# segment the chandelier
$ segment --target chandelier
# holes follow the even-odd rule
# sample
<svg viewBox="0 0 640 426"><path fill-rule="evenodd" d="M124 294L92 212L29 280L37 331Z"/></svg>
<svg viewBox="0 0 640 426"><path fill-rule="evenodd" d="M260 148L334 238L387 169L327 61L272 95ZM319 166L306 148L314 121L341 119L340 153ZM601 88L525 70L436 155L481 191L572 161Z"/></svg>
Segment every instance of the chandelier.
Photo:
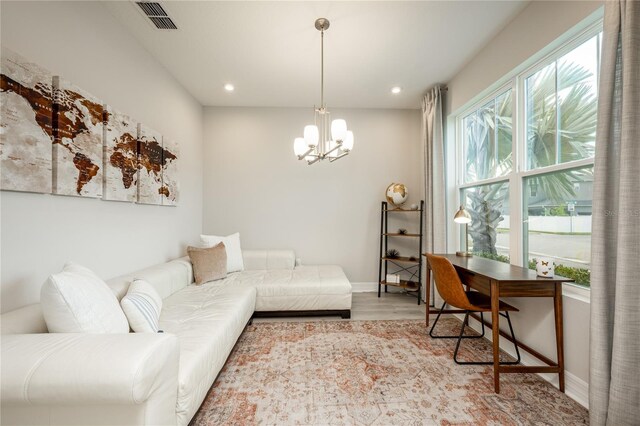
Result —
<svg viewBox="0 0 640 426"><path fill-rule="evenodd" d="M303 137L294 138L294 152L299 160L305 160L310 165L322 160L328 159L333 162L349 154L353 148L354 141L353 133L347 129L346 120L340 119L330 120L330 113L326 108L324 101L324 32L330 27L330 22L324 18L320 18L315 21L315 28L321 32L321 102L319 107L314 107L315 113L315 123L304 127Z"/></svg>

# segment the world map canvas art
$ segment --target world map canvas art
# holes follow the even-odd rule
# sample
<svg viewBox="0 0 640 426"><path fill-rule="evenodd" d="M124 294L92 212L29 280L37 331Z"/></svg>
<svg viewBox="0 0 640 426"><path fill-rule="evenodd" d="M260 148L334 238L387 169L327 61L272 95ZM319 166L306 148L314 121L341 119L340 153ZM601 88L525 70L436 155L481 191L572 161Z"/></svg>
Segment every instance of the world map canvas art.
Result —
<svg viewBox="0 0 640 426"><path fill-rule="evenodd" d="M5 190L45 193L50 193L52 188L52 143L53 139L52 124L52 76L50 72L3 46L1 52L0 131L0 189Z"/></svg>
<svg viewBox="0 0 640 426"><path fill-rule="evenodd" d="M103 103L81 89L58 77L53 77L53 84L54 95L53 110L54 143L53 148L53 193L60 195L71 195L89 197L102 197L103 135Z"/></svg>
<svg viewBox="0 0 640 426"><path fill-rule="evenodd" d="M103 199L108 200L132 202L137 201L138 170L137 134L138 126L130 117L109 106L105 106L104 111L104 176Z"/></svg>
<svg viewBox="0 0 640 426"><path fill-rule="evenodd" d="M163 138L163 152L162 175L163 183L161 191L163 205L173 206L177 205L179 198L178 162L179 152L178 144L174 141L167 138Z"/></svg>
<svg viewBox="0 0 640 426"><path fill-rule="evenodd" d="M2 45L1 49L0 96L0 190L46 193L157 205L176 206L179 199L178 163L179 157L179 144L106 104L85 91Z"/></svg>
<svg viewBox="0 0 640 426"><path fill-rule="evenodd" d="M138 160L139 164L138 187L138 193L137 202L141 204L162 204L161 191L162 193L162 170L163 156L162 135L147 126L140 124L138 128Z"/></svg>

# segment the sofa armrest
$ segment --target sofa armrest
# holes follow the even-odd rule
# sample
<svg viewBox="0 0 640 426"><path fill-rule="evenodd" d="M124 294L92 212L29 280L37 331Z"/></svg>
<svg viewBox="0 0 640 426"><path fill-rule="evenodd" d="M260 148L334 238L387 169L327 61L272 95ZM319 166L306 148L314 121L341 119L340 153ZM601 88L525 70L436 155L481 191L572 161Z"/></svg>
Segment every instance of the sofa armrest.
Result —
<svg viewBox="0 0 640 426"><path fill-rule="evenodd" d="M178 341L174 335L166 334L25 334L3 335L1 343L1 399L3 405L122 404L126 405L141 404L151 397L155 391L168 393L177 391L178 357Z"/></svg>
<svg viewBox="0 0 640 426"><path fill-rule="evenodd" d="M245 270L272 270L279 269L292 270L295 266L295 254L293 250L243 250L243 260Z"/></svg>

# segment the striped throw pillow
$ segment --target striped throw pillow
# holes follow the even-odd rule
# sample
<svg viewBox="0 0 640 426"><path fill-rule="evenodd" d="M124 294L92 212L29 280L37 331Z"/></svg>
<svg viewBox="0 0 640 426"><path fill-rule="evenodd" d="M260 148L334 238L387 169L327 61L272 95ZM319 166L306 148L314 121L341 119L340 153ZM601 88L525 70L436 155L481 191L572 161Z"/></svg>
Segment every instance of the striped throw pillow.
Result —
<svg viewBox="0 0 640 426"><path fill-rule="evenodd" d="M120 303L132 330L137 333L155 333L159 332L159 318L162 307L162 300L160 296L153 286L144 280L137 279L133 281L129 287L127 294L123 297Z"/></svg>

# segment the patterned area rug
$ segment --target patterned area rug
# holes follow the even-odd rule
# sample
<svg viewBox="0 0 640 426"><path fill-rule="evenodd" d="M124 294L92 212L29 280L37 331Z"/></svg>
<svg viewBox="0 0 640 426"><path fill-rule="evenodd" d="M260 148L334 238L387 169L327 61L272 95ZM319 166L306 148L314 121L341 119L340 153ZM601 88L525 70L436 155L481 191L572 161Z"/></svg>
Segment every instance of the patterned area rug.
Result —
<svg viewBox="0 0 640 426"><path fill-rule="evenodd" d="M575 425L588 423L588 411L534 374L501 375L501 394L494 394L491 368L486 366L463 366L455 364L452 359L455 340L429 338L423 321L363 321L341 322L318 322L291 322L255 323L244 332L193 421L191 425L235 425L254 424L277 425L299 424L306 425L432 425ZM459 355L464 360L491 358L491 344L482 338L463 341ZM438 326L438 334L455 332L461 323L454 319L443 319Z"/></svg>

